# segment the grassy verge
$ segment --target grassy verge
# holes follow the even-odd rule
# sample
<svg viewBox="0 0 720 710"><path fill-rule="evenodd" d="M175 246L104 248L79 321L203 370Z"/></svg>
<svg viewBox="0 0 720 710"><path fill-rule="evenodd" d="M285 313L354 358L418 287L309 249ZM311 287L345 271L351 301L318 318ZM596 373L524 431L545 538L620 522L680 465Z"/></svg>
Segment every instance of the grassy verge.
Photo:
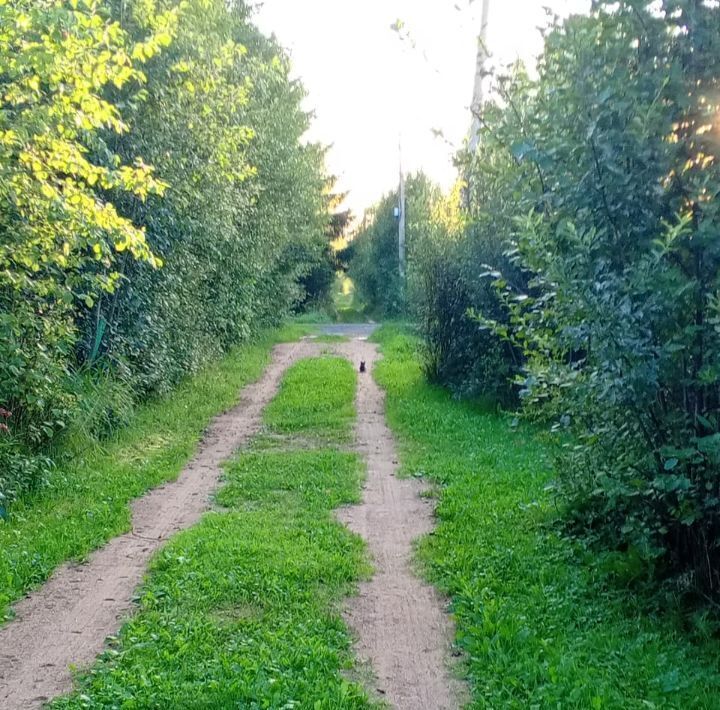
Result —
<svg viewBox="0 0 720 710"><path fill-rule="evenodd" d="M322 448L293 448L293 439L277 441L274 448L250 449L227 465L227 482L216 498L225 511L208 513L198 525L176 536L154 559L148 580L141 591L140 610L124 628L90 673L80 679L78 693L55 701L52 708L277 708L356 709L372 707L363 689L342 674L353 667L349 636L339 613L340 602L368 570L362 541L331 517L332 508L359 500L362 469L359 457L332 446L338 433L349 434L352 417L344 417L336 427L328 424L331 405L350 412L354 393L355 375L353 367L334 358L318 358L293 366L265 418L269 426L278 426L316 441ZM298 404L306 384L300 374L309 372L321 378L325 386L308 393L314 405L304 408Z"/></svg>
<svg viewBox="0 0 720 710"><path fill-rule="evenodd" d="M347 443L351 438L351 424L355 417L354 394L356 383L354 370L348 361L342 358L326 356L321 358L309 358L298 363L290 369L283 380L278 395L265 410L264 418L270 432L282 435L290 434L310 438L320 438L326 442Z"/></svg>
<svg viewBox="0 0 720 710"><path fill-rule="evenodd" d="M473 696L473 708L718 708L720 695L719 642L684 629L680 619L653 611L648 599L622 585L585 551L557 534L556 513L545 489L552 476L544 449L532 430L512 430L506 418L482 412L470 404L454 401L445 391L424 383L416 354L416 342L395 328L383 328L377 335L386 358L377 367L377 379L387 391L387 413L390 425L399 437L403 470L409 474L426 476L439 484L438 528L419 545L418 556L430 580L451 596L457 625L457 642L466 653L466 668Z"/></svg>
<svg viewBox="0 0 720 710"><path fill-rule="evenodd" d="M269 361L271 347L277 342L295 339L307 331L298 325L269 333L253 343L237 348L225 358L185 381L169 395L138 408L130 425L118 431L115 437L64 464L54 475L52 485L43 492L15 503L8 520L0 520L0 619L8 618L10 604L30 589L46 580L55 567L68 559L81 559L111 538L128 530L130 526L130 501L163 482L174 479L192 454L203 431L213 416L233 405L242 386L258 378Z"/></svg>

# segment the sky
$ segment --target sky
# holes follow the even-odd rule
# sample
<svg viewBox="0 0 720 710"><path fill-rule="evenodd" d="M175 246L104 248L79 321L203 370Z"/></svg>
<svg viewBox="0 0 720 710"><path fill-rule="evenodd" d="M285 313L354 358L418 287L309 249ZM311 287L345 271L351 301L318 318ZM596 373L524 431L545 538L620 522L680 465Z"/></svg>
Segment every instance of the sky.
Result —
<svg viewBox="0 0 720 710"><path fill-rule="evenodd" d="M328 172L338 177L337 190L348 192L346 204L358 216L398 183L400 145L405 172L421 170L446 189L452 185L455 174L451 158L468 134L481 6L479 0L266 0L257 8L255 21L266 34L274 34L290 55L294 76L300 78L308 93L304 107L315 115L308 139L330 146L327 157ZM545 24L545 5L561 16L586 10L590 0L491 0L487 37L492 63L498 67L520 58L531 65L542 45L538 27ZM404 24L402 35L391 28L399 19Z"/></svg>

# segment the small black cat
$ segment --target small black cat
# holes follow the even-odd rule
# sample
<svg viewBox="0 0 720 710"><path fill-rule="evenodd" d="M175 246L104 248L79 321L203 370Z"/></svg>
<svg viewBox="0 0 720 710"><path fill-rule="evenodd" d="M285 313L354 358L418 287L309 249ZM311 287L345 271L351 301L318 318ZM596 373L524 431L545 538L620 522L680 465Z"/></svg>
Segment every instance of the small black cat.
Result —
<svg viewBox="0 0 720 710"><path fill-rule="evenodd" d="M364 360L361 360L359 370L361 373L365 373L366 371L366 364Z"/></svg>

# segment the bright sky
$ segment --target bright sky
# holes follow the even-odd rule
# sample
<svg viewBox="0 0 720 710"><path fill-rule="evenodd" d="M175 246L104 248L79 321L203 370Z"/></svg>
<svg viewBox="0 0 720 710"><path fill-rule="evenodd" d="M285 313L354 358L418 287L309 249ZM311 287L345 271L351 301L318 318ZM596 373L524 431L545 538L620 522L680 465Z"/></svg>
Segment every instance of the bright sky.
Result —
<svg viewBox="0 0 720 710"><path fill-rule="evenodd" d="M405 171L423 170L433 179L448 188L453 181L452 155L469 130L477 40L480 27L480 0L264 0L255 19L263 31L274 34L291 55L294 75L301 78L309 94L305 107L316 115L309 138L331 146L327 161L329 172L339 177L338 189L349 192L347 203L358 216L398 182L398 144L401 137ZM493 64L505 64L521 58L530 63L542 44L537 28L545 23L544 5L561 15L586 10L590 0L491 0L488 39ZM390 27L400 18L412 41L403 40ZM434 137L433 128L442 131L444 138Z"/></svg>

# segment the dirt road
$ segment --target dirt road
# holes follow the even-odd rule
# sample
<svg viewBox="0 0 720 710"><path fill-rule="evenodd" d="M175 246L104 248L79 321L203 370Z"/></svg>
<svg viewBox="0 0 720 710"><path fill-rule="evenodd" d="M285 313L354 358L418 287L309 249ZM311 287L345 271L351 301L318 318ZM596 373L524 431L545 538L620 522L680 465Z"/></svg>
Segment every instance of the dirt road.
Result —
<svg viewBox="0 0 720 710"><path fill-rule="evenodd" d="M133 531L114 539L92 555L86 564L66 564L40 589L15 606L16 619L0 629L0 707L6 710L28 710L72 689L70 666L87 667L103 649L105 637L115 634L133 607L132 599L154 552L174 533L195 523L208 508L221 474L220 464L261 430L262 410L275 394L285 370L296 360L330 349L358 364L364 358L369 370L358 378L356 444L369 466L363 504L339 512L339 517L368 541L377 572L348 605L347 618L358 638L357 654L368 661L376 677L375 689L398 710L440 710L457 707L457 689L446 669L452 630L441 601L431 587L420 582L410 569L411 541L432 528L432 509L415 482L396 479L397 458L392 437L383 419L383 394L369 374L377 357L376 347L366 342L367 328L345 328L343 335L356 336L351 342L325 346L311 341L277 346L262 379L244 389L239 405L213 421L197 452L175 482L157 488L133 504Z"/></svg>
<svg viewBox="0 0 720 710"><path fill-rule="evenodd" d="M210 496L217 486L221 473L220 464L260 430L262 411L277 391L282 375L288 366L307 352L307 344L297 343L276 347L270 364L260 380L244 389L238 406L213 421L195 455L175 482L157 488L133 503L133 531L114 539L92 555L86 564L69 564L59 568L43 587L15 605L16 618L0 629L0 707L4 710L24 710L40 706L49 699L71 690L72 682L69 664L82 668L90 664L102 650L107 636L115 634L132 608L132 600L153 553L176 532L194 524L209 507Z"/></svg>
<svg viewBox="0 0 720 710"><path fill-rule="evenodd" d="M431 500L421 497L423 486L418 481L397 479L398 458L393 437L385 422L384 409L384 393L372 379L371 371L378 357L376 347L370 343L355 341L337 346L336 350L357 362L361 359L366 361L369 373L360 376L357 397L356 447L367 463L367 476L362 505L338 511L338 517L368 542L375 566L375 572L371 580L361 585L359 595L349 601L346 618L359 639L355 650L362 661L368 661L376 677L376 691L397 710L445 710L458 707L462 689L452 678L447 667L452 639L452 624L443 610L444 604L434 588L420 581L411 568L412 542L433 528L433 505Z"/></svg>

